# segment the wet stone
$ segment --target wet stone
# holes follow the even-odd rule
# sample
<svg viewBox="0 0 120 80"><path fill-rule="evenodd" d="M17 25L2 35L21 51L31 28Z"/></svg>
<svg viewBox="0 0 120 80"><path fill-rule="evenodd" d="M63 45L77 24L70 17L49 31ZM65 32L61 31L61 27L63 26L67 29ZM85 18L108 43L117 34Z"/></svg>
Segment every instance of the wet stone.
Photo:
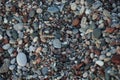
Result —
<svg viewBox="0 0 120 80"><path fill-rule="evenodd" d="M2 48L6 50L8 50L10 48L10 44L5 44L5 46L4 44Z"/></svg>
<svg viewBox="0 0 120 80"><path fill-rule="evenodd" d="M94 38L98 38L97 39L101 37L102 31L99 29L95 29L94 28L93 33Z"/></svg>
<svg viewBox="0 0 120 80"><path fill-rule="evenodd" d="M61 41L58 39L54 39L53 42L53 46L56 48L61 48Z"/></svg>

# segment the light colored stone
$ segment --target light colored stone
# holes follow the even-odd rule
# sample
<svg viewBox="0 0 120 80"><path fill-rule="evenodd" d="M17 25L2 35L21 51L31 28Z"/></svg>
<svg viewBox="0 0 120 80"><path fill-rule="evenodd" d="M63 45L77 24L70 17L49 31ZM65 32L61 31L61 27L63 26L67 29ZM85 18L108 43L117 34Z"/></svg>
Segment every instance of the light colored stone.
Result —
<svg viewBox="0 0 120 80"><path fill-rule="evenodd" d="M42 13L43 10L40 8L39 8L35 11L38 13Z"/></svg>
<svg viewBox="0 0 120 80"><path fill-rule="evenodd" d="M71 6L71 10L76 10L77 6L75 3L71 3L70 6Z"/></svg>
<svg viewBox="0 0 120 80"><path fill-rule="evenodd" d="M9 68L11 70L13 70L15 67L15 65L10 65Z"/></svg>
<svg viewBox="0 0 120 80"><path fill-rule="evenodd" d="M1 36L0 34L0 41L3 37L2 34Z"/></svg>
<svg viewBox="0 0 120 80"><path fill-rule="evenodd" d="M25 54L23 52L19 52L16 58L17 60L18 65L21 66L25 66L27 62L27 58Z"/></svg>
<svg viewBox="0 0 120 80"><path fill-rule="evenodd" d="M102 66L104 65L104 62L100 60L97 60L96 63L97 65Z"/></svg>
<svg viewBox="0 0 120 80"><path fill-rule="evenodd" d="M15 64L16 59L14 57L10 62L11 64Z"/></svg>
<svg viewBox="0 0 120 80"><path fill-rule="evenodd" d="M106 55L107 57L108 55L108 57L112 55L112 53L111 52L107 52Z"/></svg>
<svg viewBox="0 0 120 80"><path fill-rule="evenodd" d="M100 55L99 58L100 60L104 60L106 56L104 55Z"/></svg>
<svg viewBox="0 0 120 80"><path fill-rule="evenodd" d="M88 73L86 72L85 73L84 71L83 76L85 79L88 75Z"/></svg>
<svg viewBox="0 0 120 80"><path fill-rule="evenodd" d="M82 6L79 12L79 15L82 15L84 13L85 9L85 8L86 7Z"/></svg>
<svg viewBox="0 0 120 80"><path fill-rule="evenodd" d="M61 43L59 39L54 39L53 42L53 46L56 48L61 48Z"/></svg>
<svg viewBox="0 0 120 80"><path fill-rule="evenodd" d="M19 31L23 29L23 23L18 23L13 26L16 31Z"/></svg>
<svg viewBox="0 0 120 80"><path fill-rule="evenodd" d="M5 46L4 44L2 48L6 50L8 50L10 48L10 44L5 44Z"/></svg>

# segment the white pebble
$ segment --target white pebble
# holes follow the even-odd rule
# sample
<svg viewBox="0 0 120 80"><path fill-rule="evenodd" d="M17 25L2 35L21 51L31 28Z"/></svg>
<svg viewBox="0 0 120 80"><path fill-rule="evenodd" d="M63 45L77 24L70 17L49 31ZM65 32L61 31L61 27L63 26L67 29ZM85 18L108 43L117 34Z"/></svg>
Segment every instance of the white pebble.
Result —
<svg viewBox="0 0 120 80"><path fill-rule="evenodd" d="M38 13L42 13L43 10L40 8L39 8L35 11Z"/></svg>
<svg viewBox="0 0 120 80"><path fill-rule="evenodd" d="M19 53L18 53L17 57L16 57L18 65L23 66L25 66L27 62L27 58L25 54L21 52Z"/></svg>
<svg viewBox="0 0 120 80"><path fill-rule="evenodd" d="M15 67L15 65L10 65L9 68L11 70L13 70Z"/></svg>
<svg viewBox="0 0 120 80"><path fill-rule="evenodd" d="M77 6L75 3L71 3L70 6L71 6L71 10L76 10Z"/></svg>
<svg viewBox="0 0 120 80"><path fill-rule="evenodd" d="M86 71L84 74L83 72L83 76L85 79L88 75L88 73Z"/></svg>
<svg viewBox="0 0 120 80"><path fill-rule="evenodd" d="M1 36L0 34L0 41L3 37L2 34Z"/></svg>
<svg viewBox="0 0 120 80"><path fill-rule="evenodd" d="M106 55L106 56L110 57L108 56L111 56L112 53L111 52L107 52Z"/></svg>
<svg viewBox="0 0 120 80"><path fill-rule="evenodd" d="M104 65L104 62L100 60L97 60L96 63L97 65L102 66Z"/></svg>

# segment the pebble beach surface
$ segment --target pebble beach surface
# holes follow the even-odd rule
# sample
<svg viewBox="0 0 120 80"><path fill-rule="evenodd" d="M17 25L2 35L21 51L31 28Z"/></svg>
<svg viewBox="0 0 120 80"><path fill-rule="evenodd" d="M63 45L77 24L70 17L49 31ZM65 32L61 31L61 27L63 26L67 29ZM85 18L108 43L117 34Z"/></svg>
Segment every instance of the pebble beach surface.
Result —
<svg viewBox="0 0 120 80"><path fill-rule="evenodd" d="M120 80L120 0L0 0L0 80Z"/></svg>

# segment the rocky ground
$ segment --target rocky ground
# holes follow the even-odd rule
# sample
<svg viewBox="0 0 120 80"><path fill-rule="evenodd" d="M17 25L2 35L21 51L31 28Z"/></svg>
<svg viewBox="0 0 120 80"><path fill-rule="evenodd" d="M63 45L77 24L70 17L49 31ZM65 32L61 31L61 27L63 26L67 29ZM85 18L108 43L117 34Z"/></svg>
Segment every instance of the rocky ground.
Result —
<svg viewBox="0 0 120 80"><path fill-rule="evenodd" d="M0 0L0 80L120 80L120 0Z"/></svg>

